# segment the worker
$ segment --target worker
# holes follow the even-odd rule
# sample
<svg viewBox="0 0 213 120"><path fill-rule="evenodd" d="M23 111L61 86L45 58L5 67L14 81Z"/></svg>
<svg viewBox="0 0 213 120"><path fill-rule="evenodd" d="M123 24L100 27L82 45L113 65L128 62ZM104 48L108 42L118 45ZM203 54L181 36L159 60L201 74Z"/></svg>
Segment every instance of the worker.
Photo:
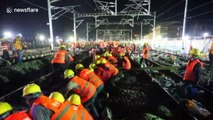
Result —
<svg viewBox="0 0 213 120"><path fill-rule="evenodd" d="M74 60L73 57L69 54L68 53L66 49L66 46L65 45L61 45L60 48L60 50L56 52L54 57L52 61L51 60L52 67L52 71L53 71L52 75L52 79L51 83L52 81L50 88L51 86L53 90L57 90L59 87L63 86L64 83L63 78L63 72L70 66L71 62L75 61Z"/></svg>
<svg viewBox="0 0 213 120"><path fill-rule="evenodd" d="M121 53L119 53L118 62L118 68L121 68L125 70L130 70L131 68L131 63L128 57L124 55L126 54L123 52Z"/></svg>
<svg viewBox="0 0 213 120"><path fill-rule="evenodd" d="M104 57L107 58L105 59L115 66L117 66L117 64L118 60L113 56L112 55L112 54L108 52L110 51L107 51L104 53Z"/></svg>
<svg viewBox="0 0 213 120"><path fill-rule="evenodd" d="M32 120L30 117L26 112L27 111L17 111L15 112L13 108L9 103L5 102L0 102L0 120Z"/></svg>
<svg viewBox="0 0 213 120"><path fill-rule="evenodd" d="M24 87L23 91L23 95L22 95L25 99L27 103L27 104L31 106L30 111L30 115L33 119L34 120L49 120L54 113L60 106L60 102L57 101L53 99L49 98L46 96L42 95L42 92L40 88L37 84L31 83L33 84L28 84L28 85ZM62 97L61 99L60 97L61 102L63 102L63 97L63 95L58 95L56 96ZM52 95L49 97L55 97L56 95ZM56 94L61 94L59 93L53 93Z"/></svg>
<svg viewBox="0 0 213 120"><path fill-rule="evenodd" d="M66 97L71 90L73 92L80 95L83 103L84 103L90 100L90 101L94 101L96 96L96 87L91 83L79 77L74 75L74 71L70 69L66 69L68 70L65 70L64 75L64 79L69 80L69 82L66 87Z"/></svg>
<svg viewBox="0 0 213 120"><path fill-rule="evenodd" d="M210 65L210 69L212 69L213 67L213 44L212 42L209 54Z"/></svg>
<svg viewBox="0 0 213 120"><path fill-rule="evenodd" d="M3 52L2 57L3 59L9 61L10 60L9 51L9 44L7 40L8 39L3 39L3 41L1 43L2 48Z"/></svg>
<svg viewBox="0 0 213 120"><path fill-rule="evenodd" d="M94 71L96 64L93 63L89 65L89 69L94 72Z"/></svg>
<svg viewBox="0 0 213 120"><path fill-rule="evenodd" d="M76 70L78 76L83 79L88 81L93 84L96 88L96 93L98 94L103 90L104 86L103 81L92 71L86 68L81 64L77 64L75 67L75 71Z"/></svg>
<svg viewBox="0 0 213 120"><path fill-rule="evenodd" d="M96 64L100 66L102 64L104 66L104 70L106 68L108 68L112 75L113 78L114 76L118 75L119 71L115 66L110 63L105 59L103 59L101 60L96 61Z"/></svg>
<svg viewBox="0 0 213 120"><path fill-rule="evenodd" d="M91 71L92 69L98 77L99 76L104 83L110 79L112 75L112 74L107 67L106 67L102 64L97 65L93 63L92 64L91 63L89 67Z"/></svg>
<svg viewBox="0 0 213 120"><path fill-rule="evenodd" d="M90 114L83 106L81 103L81 99L79 95L75 94L73 94L67 99L69 100L65 101L58 111L51 117L51 120L93 120L93 118Z"/></svg>
<svg viewBox="0 0 213 120"><path fill-rule="evenodd" d="M147 66L148 65L147 61L149 58L149 47L147 41L145 44L144 42L142 54L142 58L141 58L140 62L141 64L143 60Z"/></svg>
<svg viewBox="0 0 213 120"><path fill-rule="evenodd" d="M96 91L96 87L91 83L79 77L74 75L74 71L70 69L66 69L68 70L65 70L64 75L64 79L69 80L69 82L66 87L66 96L69 96L71 91L71 95L73 93L78 94L81 98L82 103L86 106L84 107L86 107L94 112L95 116L99 116L95 107L94 108L94 103L96 99L97 94Z"/></svg>
<svg viewBox="0 0 213 120"><path fill-rule="evenodd" d="M193 98L191 97L195 97L197 91L194 91L197 89L195 88L197 84L201 78L203 66L203 64L198 58L199 54L199 50L194 48L195 49L192 49L190 54L190 58L187 64L185 73L183 78L184 84L184 88L187 93L185 93L188 97Z"/></svg>
<svg viewBox="0 0 213 120"><path fill-rule="evenodd" d="M18 63L22 63L23 49L22 43L22 39L23 39L21 34L18 34L14 41L14 47L18 55Z"/></svg>

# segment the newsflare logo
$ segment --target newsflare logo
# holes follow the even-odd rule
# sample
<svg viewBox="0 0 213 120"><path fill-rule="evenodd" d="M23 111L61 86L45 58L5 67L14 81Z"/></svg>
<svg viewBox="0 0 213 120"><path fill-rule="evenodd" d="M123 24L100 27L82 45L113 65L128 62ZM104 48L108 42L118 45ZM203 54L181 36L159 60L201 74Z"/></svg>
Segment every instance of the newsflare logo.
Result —
<svg viewBox="0 0 213 120"><path fill-rule="evenodd" d="M12 13L13 12L13 8L11 7L7 7L6 10L7 13Z"/></svg>
<svg viewBox="0 0 213 120"><path fill-rule="evenodd" d="M8 14L13 13L35 13L36 11L36 13L40 10L37 8L29 8L31 7L23 8L17 8L7 7L6 9L6 13L10 13Z"/></svg>

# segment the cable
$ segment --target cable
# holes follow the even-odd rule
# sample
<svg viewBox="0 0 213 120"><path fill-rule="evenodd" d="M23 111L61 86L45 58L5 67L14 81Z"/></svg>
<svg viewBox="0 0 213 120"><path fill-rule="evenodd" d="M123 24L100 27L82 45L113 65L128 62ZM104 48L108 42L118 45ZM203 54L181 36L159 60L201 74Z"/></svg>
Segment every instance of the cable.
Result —
<svg viewBox="0 0 213 120"><path fill-rule="evenodd" d="M82 0L88 4L86 5L90 5L89 6L93 11L93 6L86 0Z"/></svg>
<svg viewBox="0 0 213 120"><path fill-rule="evenodd" d="M40 8L47 11L48 9L44 7L33 3L26 0L22 0L22 1L32 5Z"/></svg>
<svg viewBox="0 0 213 120"><path fill-rule="evenodd" d="M199 8L207 5L213 3L213 1L212 1L205 3L193 8L187 11L190 12L191 11Z"/></svg>
<svg viewBox="0 0 213 120"><path fill-rule="evenodd" d="M168 9L157 16L157 18L163 15L167 12L173 9L178 6L184 2L184 0L181 1Z"/></svg>
<svg viewBox="0 0 213 120"><path fill-rule="evenodd" d="M172 0L169 0L168 2L164 4L159 8L155 11L157 12L158 11L170 3Z"/></svg>
<svg viewBox="0 0 213 120"><path fill-rule="evenodd" d="M213 10L205 12L192 16L188 17L186 17L190 19L196 17L201 16L206 14L213 13Z"/></svg>
<svg viewBox="0 0 213 120"><path fill-rule="evenodd" d="M200 5L188 10L187 12L190 12L199 8L207 5L213 3L213 1L211 1ZM173 16L166 18L160 21L163 21L176 17L181 15L185 13L184 12L180 12L182 13L179 13Z"/></svg>

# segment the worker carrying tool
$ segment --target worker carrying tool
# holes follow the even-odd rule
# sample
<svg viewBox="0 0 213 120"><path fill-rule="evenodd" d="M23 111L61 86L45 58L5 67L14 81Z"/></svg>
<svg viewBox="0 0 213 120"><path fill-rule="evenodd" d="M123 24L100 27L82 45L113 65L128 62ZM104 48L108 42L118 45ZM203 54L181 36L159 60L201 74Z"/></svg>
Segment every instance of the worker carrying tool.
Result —
<svg viewBox="0 0 213 120"><path fill-rule="evenodd" d="M32 120L28 114L27 115L26 111L15 111L11 105L9 103L5 102L0 102L0 120Z"/></svg>
<svg viewBox="0 0 213 120"><path fill-rule="evenodd" d="M193 48L195 49L192 49L190 53L190 57L187 64L185 73L183 78L185 90L184 91L188 92L184 94L188 94L186 95L191 98L195 97L198 91L195 86L196 86L199 81L201 78L203 66L203 64L198 58L200 52L198 51L200 50Z"/></svg>
<svg viewBox="0 0 213 120"><path fill-rule="evenodd" d="M63 74L64 72L70 65L74 60L72 56L67 52L66 47L65 45L61 45L60 48L60 50L56 52L52 61L51 60L52 68L52 79L51 83L52 82L50 87L54 88L52 89L54 90L63 85Z"/></svg>

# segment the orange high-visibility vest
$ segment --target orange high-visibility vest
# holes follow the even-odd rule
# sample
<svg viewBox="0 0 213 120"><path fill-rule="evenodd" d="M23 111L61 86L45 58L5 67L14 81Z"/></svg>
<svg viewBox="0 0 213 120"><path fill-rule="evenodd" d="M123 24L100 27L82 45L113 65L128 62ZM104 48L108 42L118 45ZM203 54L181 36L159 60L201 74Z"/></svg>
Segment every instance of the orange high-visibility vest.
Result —
<svg viewBox="0 0 213 120"><path fill-rule="evenodd" d="M81 97L82 104L83 103L84 103L94 96L96 92L96 87L91 83L77 76L74 77L69 81L73 82L79 86L73 89L73 91Z"/></svg>
<svg viewBox="0 0 213 120"><path fill-rule="evenodd" d="M131 63L128 57L124 56L124 61L122 63L124 69L126 70L130 70L131 68Z"/></svg>
<svg viewBox="0 0 213 120"><path fill-rule="evenodd" d="M10 115L6 118L3 120L32 120L28 114L24 111L19 111L21 112L16 112Z"/></svg>
<svg viewBox="0 0 213 120"><path fill-rule="evenodd" d="M109 56L107 60L115 66L117 65L118 60L113 56Z"/></svg>
<svg viewBox="0 0 213 120"><path fill-rule="evenodd" d="M90 82L91 83L97 88L102 85L103 85L103 81L92 71L88 69L84 68L86 69L81 70L79 74L79 78L80 77Z"/></svg>
<svg viewBox="0 0 213 120"><path fill-rule="evenodd" d="M89 112L81 105L77 106L70 103L66 101L65 101L62 105L59 110L55 112L56 113L52 115L51 120L93 120L93 119Z"/></svg>
<svg viewBox="0 0 213 120"><path fill-rule="evenodd" d="M96 75L100 77L102 79L100 80L104 80L102 81L104 82L110 79L112 75L113 74L109 71L105 70L101 67L100 66L96 66L94 71Z"/></svg>
<svg viewBox="0 0 213 120"><path fill-rule="evenodd" d="M36 106L34 105L41 105L48 109L53 111L54 112L58 110L61 105L61 103L57 101L47 97L48 96L41 95L33 104L31 107L30 112L30 116L33 116L34 113L32 112L34 107Z"/></svg>
<svg viewBox="0 0 213 120"><path fill-rule="evenodd" d="M50 62L53 63L65 64L65 59L67 52L66 50L60 50L57 52L56 53L54 56L53 60Z"/></svg>
<svg viewBox="0 0 213 120"><path fill-rule="evenodd" d="M149 49L147 45L143 50L143 54L142 52L143 56L142 55L143 59L148 59L150 57L148 55Z"/></svg>
<svg viewBox="0 0 213 120"><path fill-rule="evenodd" d="M186 72L185 72L183 80L187 80L194 81L195 79L195 74L193 70L195 65L198 63L201 63L201 66L202 68L203 66L202 62L201 62L197 59L193 60L192 62L188 61L188 63L186 67Z"/></svg>

